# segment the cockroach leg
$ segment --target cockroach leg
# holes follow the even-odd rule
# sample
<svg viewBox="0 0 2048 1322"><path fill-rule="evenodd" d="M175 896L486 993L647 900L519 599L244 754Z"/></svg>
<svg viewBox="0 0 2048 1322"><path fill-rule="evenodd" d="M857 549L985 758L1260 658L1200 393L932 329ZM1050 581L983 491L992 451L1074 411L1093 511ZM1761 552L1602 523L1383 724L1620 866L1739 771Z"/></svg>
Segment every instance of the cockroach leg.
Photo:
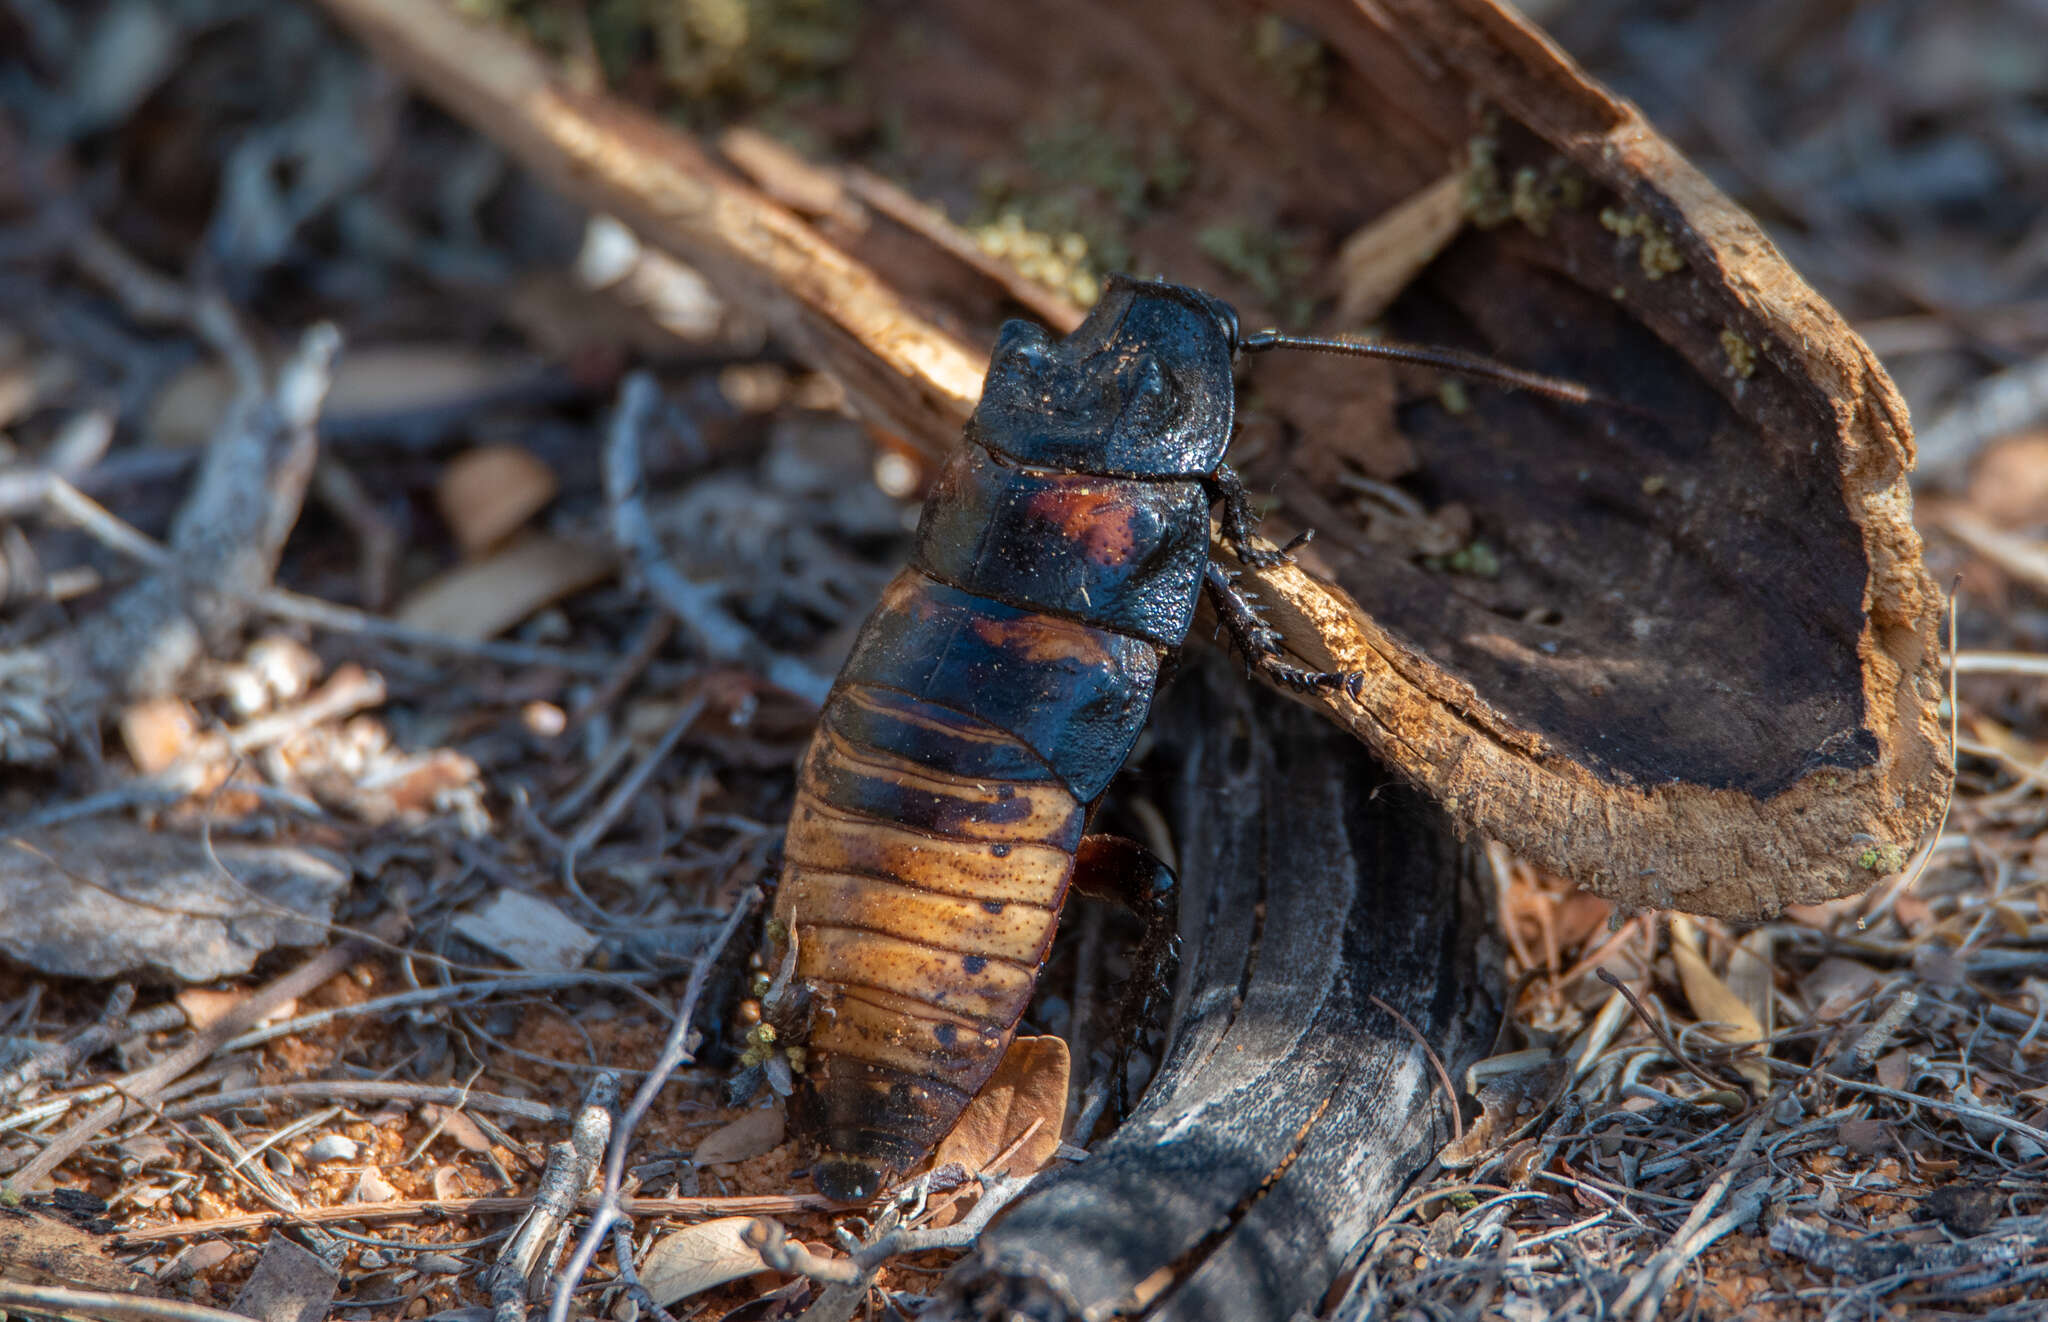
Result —
<svg viewBox="0 0 2048 1322"><path fill-rule="evenodd" d="M1122 836L1095 834L1082 837L1077 853L1072 885L1085 895L1121 905L1141 919L1145 931L1132 957L1132 973L1122 990L1117 1017L1118 1031L1113 1072L1116 1084L1115 1103L1119 1117L1129 1114L1129 1059L1144 1028L1149 1025L1157 1008L1167 999L1179 955L1177 878L1165 863L1135 841Z"/></svg>
<svg viewBox="0 0 2048 1322"><path fill-rule="evenodd" d="M1291 560L1291 551L1308 540L1312 533L1304 533L1282 548L1276 547L1256 533L1257 518L1252 513L1248 494L1241 478L1227 463L1223 463L1204 481L1211 499L1222 504L1221 537L1240 561L1250 568L1269 568Z"/></svg>
<svg viewBox="0 0 2048 1322"><path fill-rule="evenodd" d="M1262 619L1262 608L1235 580L1236 576L1212 560L1206 568L1204 586L1219 618L1241 654L1254 670L1282 686L1298 691L1341 689L1355 699L1363 691L1364 672L1315 671L1283 659L1280 633Z"/></svg>

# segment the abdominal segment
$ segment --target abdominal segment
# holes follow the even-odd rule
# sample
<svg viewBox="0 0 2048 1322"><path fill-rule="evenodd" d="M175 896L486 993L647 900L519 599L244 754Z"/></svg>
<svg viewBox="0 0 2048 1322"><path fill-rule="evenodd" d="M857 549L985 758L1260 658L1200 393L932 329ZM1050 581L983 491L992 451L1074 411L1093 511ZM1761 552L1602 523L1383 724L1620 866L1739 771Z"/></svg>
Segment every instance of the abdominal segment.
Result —
<svg viewBox="0 0 2048 1322"><path fill-rule="evenodd" d="M775 907L778 934L795 943L795 980L808 994L810 1015L800 1101L826 1161L853 1162L879 1173L906 1169L931 1149L995 1068L1026 1006L1052 938L1086 816L1086 806L1025 742L967 713L886 686L843 679L830 699L802 769Z"/></svg>

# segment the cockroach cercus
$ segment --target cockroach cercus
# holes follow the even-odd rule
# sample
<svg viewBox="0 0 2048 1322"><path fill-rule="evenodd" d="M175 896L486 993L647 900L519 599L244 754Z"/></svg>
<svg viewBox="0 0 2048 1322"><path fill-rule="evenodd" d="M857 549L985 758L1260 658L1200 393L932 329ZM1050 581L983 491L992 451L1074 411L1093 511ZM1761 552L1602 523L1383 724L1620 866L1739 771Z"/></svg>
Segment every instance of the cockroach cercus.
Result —
<svg viewBox="0 0 2048 1322"><path fill-rule="evenodd" d="M1243 484L1223 459L1234 425L1234 363L1239 356L1288 347L1417 362L1576 401L1584 388L1449 349L1240 332L1236 312L1215 297L1172 283L1115 278L1074 333L1055 344L1038 325L1014 320L1003 326L964 444L940 473L924 507L911 563L888 585L829 694L801 769L778 888L754 986L765 1016L751 1031L750 1059L800 1046L795 1118L817 1147L813 1176L821 1192L844 1201L865 1200L933 1149L995 1068L1028 1004L1069 887L1130 896L1135 878L1158 911L1171 878L1130 841L1085 834L1092 810L1141 733L1163 666L1183 643L1203 592L1251 667L1294 689L1357 685L1358 677L1295 666L1234 574L1210 557L1210 510L1221 503L1220 537L1242 564L1267 567L1288 554L1256 538Z"/></svg>

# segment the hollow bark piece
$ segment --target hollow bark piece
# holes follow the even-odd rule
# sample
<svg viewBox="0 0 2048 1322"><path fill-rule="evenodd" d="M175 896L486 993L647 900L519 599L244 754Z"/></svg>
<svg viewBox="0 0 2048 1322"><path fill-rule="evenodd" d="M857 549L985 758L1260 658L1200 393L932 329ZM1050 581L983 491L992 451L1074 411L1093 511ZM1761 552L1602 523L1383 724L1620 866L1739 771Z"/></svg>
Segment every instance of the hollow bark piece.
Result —
<svg viewBox="0 0 2048 1322"><path fill-rule="evenodd" d="M1417 1038L1368 998L1375 994L1409 1019L1457 1075L1492 1043L1499 1012L1497 969L1474 861L1446 816L1393 776L1351 738L1282 697L1244 684L1238 666L1215 658L1186 672L1160 703L1152 765L1174 769L1163 795L1179 855L1183 952L1171 1045L1137 1112L1086 1161L1051 1178L994 1225L949 1280L937 1318L1005 1317L1092 1318L1137 1311L1152 1319L1284 1318L1320 1299L1351 1250L1452 1132L1446 1100Z"/></svg>
<svg viewBox="0 0 2048 1322"><path fill-rule="evenodd" d="M1923 570L1904 477L1913 451L1905 407L1867 349L1758 232L1631 109L1592 84L1531 26L1490 0L1289 0L1275 7L1308 45L1290 83L1262 43L1274 12L1244 0L1051 0L1031 7L928 0L888 6L853 58L874 115L911 135L909 189L922 197L972 197L981 172L1009 160L1081 159L1083 174L1130 154L1141 180L1115 212L1134 267L1218 292L1256 324L1315 330L1312 307L1336 302L1343 241L1464 167L1472 221L1389 310L1393 328L1590 382L1625 407L1575 409L1471 386L1462 413L1436 401L1430 380L1269 356L1251 368L1247 475L1282 498L1278 521L1318 529L1316 573L1274 572L1259 585L1304 661L1366 672L1363 699L1322 698L1325 709L1470 826L1622 903L1742 918L1857 890L1904 863L1937 815L1950 768L1939 726L1938 597ZM643 116L561 88L517 44L429 4L327 0L433 94L539 169L693 262L732 296L761 299L796 349L845 379L859 408L934 453L954 442L1003 294L941 242L879 219L836 245ZM1464 544L1435 552L1380 535L1341 486L1347 476L1389 481ZM917 59L891 35L916 30Z"/></svg>

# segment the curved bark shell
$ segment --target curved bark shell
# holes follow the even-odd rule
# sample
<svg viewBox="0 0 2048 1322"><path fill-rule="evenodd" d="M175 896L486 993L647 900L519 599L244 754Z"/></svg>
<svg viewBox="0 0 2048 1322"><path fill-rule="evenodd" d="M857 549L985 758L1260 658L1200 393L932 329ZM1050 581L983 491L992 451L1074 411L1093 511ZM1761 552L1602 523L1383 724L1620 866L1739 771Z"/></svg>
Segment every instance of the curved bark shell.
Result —
<svg viewBox="0 0 2048 1322"><path fill-rule="evenodd" d="M1323 699L1324 708L1467 824L1621 902L1742 918L1860 889L1903 864L1937 817L1950 768L1939 726L1938 598L1922 568L1905 479L1913 448L1904 405L1865 346L1787 266L1757 228L1629 108L1591 83L1534 28L1489 0L1291 0L1275 6L1320 42L1328 96L1312 107L1261 80L1249 35L1267 10L1243 0L1051 0L1037 7L925 0L892 6L854 60L883 111L918 128L924 192L968 191L995 138L1047 111L1046 87L1087 90L1095 120L1171 132L1199 184L1152 208L1131 235L1137 265L1229 298L1254 326L1279 311L1241 263L1235 269L1201 242L1221 218L1284 225L1327 275L1311 291L1369 316L1359 255L1399 297L1385 312L1396 329L1589 381L1628 408L1580 410L1479 389L1465 413L1437 406L1418 379L1260 360L1252 381L1271 421L1250 475L1278 491L1282 520L1318 528L1317 558L1263 579L1264 594L1304 659L1367 672L1363 700ZM1060 299L990 271L873 183L845 188L882 214L856 235L836 218L811 226L646 117L563 87L515 42L409 0L326 0L433 94L543 172L762 309L796 349L843 379L858 408L935 454L954 444L1006 298L1023 298L1055 324ZM1438 508L1462 507L1500 566L1491 578L1445 573L1369 534L1337 484L1344 473L1401 481ZM1375 220L1392 233L1432 232L1449 246L1372 255ZM1445 201L1464 168L1469 224ZM921 57L907 62L893 33L915 27Z"/></svg>

